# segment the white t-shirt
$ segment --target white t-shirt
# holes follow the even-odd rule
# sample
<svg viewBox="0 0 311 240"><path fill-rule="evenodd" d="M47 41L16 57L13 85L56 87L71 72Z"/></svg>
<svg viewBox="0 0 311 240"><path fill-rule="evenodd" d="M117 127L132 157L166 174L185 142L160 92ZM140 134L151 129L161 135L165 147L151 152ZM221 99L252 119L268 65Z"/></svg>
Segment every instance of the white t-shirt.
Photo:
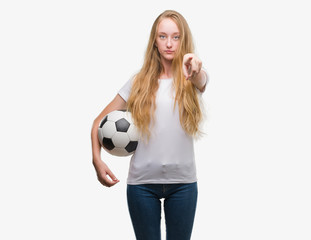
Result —
<svg viewBox="0 0 311 240"><path fill-rule="evenodd" d="M131 185L144 184L150 184L191 183L197 181L193 141L193 138L186 133L180 125L178 105L174 108L174 98L173 79L159 79L159 87L156 96L155 122L150 129L151 134L149 142L139 141L137 148L131 159L127 183ZM130 79L120 90L118 93L127 102L131 90L132 79Z"/></svg>

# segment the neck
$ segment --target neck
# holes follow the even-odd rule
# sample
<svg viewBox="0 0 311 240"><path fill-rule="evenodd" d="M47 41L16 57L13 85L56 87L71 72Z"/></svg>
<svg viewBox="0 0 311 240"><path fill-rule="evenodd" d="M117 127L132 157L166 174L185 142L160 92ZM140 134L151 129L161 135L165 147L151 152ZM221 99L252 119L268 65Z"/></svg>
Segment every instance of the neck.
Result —
<svg viewBox="0 0 311 240"><path fill-rule="evenodd" d="M166 60L162 58L161 60L163 68L163 70L160 76L160 78L164 79L167 78L172 78L172 61Z"/></svg>

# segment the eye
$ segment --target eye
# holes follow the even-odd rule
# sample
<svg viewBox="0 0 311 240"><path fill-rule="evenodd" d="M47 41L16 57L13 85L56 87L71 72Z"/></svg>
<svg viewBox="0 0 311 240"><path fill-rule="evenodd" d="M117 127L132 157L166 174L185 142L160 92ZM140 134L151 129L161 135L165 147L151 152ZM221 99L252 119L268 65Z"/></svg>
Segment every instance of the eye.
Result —
<svg viewBox="0 0 311 240"><path fill-rule="evenodd" d="M174 40L179 40L180 38L180 36L178 35L176 36L174 36Z"/></svg>
<svg viewBox="0 0 311 240"><path fill-rule="evenodd" d="M159 35L160 40L161 39L165 39L165 36L163 35Z"/></svg>

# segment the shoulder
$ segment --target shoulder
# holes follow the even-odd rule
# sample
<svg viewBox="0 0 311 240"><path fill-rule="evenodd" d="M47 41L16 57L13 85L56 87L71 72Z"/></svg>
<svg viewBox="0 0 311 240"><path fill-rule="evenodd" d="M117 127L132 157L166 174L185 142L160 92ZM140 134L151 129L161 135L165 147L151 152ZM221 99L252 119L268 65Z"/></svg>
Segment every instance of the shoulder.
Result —
<svg viewBox="0 0 311 240"><path fill-rule="evenodd" d="M121 88L118 93L125 101L127 101L130 95L130 94L134 80L134 77L131 77L131 78L127 80Z"/></svg>

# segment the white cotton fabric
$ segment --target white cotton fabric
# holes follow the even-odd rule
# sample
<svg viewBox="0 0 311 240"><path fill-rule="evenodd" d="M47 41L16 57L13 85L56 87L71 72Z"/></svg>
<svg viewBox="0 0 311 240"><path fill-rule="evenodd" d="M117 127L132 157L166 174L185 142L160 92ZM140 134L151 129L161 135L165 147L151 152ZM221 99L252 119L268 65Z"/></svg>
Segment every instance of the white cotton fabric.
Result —
<svg viewBox="0 0 311 240"><path fill-rule="evenodd" d="M178 105L174 108L174 98L173 79L159 79L159 86L156 97L155 123L151 128L151 136L148 142L139 141L136 151L131 158L128 176L127 183L131 185L144 184L158 184L181 183L191 183L197 181L193 140L191 136L187 135L181 126L179 119ZM127 102L131 90L132 78L119 90L118 94Z"/></svg>

